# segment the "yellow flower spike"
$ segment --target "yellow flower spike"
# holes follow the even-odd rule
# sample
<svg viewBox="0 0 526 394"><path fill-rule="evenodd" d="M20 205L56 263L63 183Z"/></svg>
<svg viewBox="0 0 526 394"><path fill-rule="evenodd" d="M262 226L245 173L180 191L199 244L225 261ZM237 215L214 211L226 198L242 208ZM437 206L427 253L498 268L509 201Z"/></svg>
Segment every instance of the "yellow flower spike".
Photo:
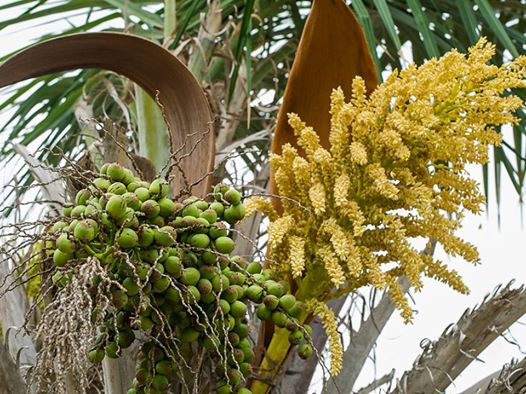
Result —
<svg viewBox="0 0 526 394"><path fill-rule="evenodd" d="M338 324L335 316L332 310L324 303L314 299L310 299L307 303L307 309L312 313L319 318L327 334L329 341L329 351L331 359L331 374L334 376L338 375L341 370L343 361L343 347L340 334L338 331Z"/></svg>
<svg viewBox="0 0 526 394"><path fill-rule="evenodd" d="M294 278L301 277L304 271L305 267L305 241L302 237L296 236L291 236L289 239L290 251L290 255L289 259L291 268L292 275Z"/></svg>
<svg viewBox="0 0 526 394"><path fill-rule="evenodd" d="M456 235L465 212L480 213L485 202L477 183L467 171L468 165L488 163L488 145L499 145L502 138L495 130L499 125L518 122L513 113L524 105L520 98L508 93L526 86L526 57L519 57L509 64L498 66L487 64L495 49L483 39L466 56L454 50L439 59L434 59L421 66L410 66L399 73L395 72L368 97L363 79L354 78L350 99L346 100L342 89L336 89L331 93L329 147L323 148L315 131L295 114L289 114L289 123L297 138L299 150L284 144L281 155L271 156L271 166L283 203L281 217L271 217L269 231L269 261L282 261L278 271L284 276L295 276L303 299L316 297L321 300L368 285L387 290L406 321L411 321L412 311L396 279L406 275L414 289L420 289L424 275L442 282L461 292L468 291L459 275L431 257L421 255L411 242L418 238L434 239L451 256L460 256L468 262L479 263L479 257L476 248ZM318 280L315 287L304 286L313 276Z"/></svg>
<svg viewBox="0 0 526 394"><path fill-rule="evenodd" d="M318 216L324 213L326 209L326 196L324 187L322 183L317 181L309 188L309 196L313 209L314 207L314 211Z"/></svg>
<svg viewBox="0 0 526 394"><path fill-rule="evenodd" d="M248 217L258 211L269 218L270 221L274 221L278 219L279 215L278 214L272 205L270 201L258 196L253 196L255 197L251 197L244 201L245 208L246 210L245 217Z"/></svg>

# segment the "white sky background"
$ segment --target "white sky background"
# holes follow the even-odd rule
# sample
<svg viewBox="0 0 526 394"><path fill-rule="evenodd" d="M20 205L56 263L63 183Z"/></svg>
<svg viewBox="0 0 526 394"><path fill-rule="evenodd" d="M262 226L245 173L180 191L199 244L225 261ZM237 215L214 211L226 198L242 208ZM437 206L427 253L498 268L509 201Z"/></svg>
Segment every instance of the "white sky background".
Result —
<svg viewBox="0 0 526 394"><path fill-rule="evenodd" d="M388 324L378 343L375 365L369 361L359 380L356 389L369 383L375 376L379 377L393 368L397 369L399 375L405 370L409 368L420 351L419 344L425 338L436 339L449 324L457 320L467 308L472 307L481 301L485 295L499 285L515 279L518 284L526 282L526 233L521 222L521 214L517 196L510 182L505 180L502 185L501 226L499 230L497 219L497 211L492 193L489 215L466 218L461 234L466 239L478 246L482 261L480 266L474 267L457 259L448 259L439 248L436 256L449 264L460 272L471 290L471 294L466 296L455 293L445 286L426 279L423 291L414 296L417 312L413 325L405 326L397 314ZM522 358L526 355L500 337L479 357L485 362L474 362L456 381L447 393L458 393L499 368L513 357ZM59 25L63 27L65 22L61 21L56 24L49 24L36 27L34 23L29 23L30 29L13 32L8 29L0 32L0 57L26 45L35 37L55 31ZM526 353L526 317L512 327L511 331L517 342L523 344L522 351ZM474 167L472 173L475 178L481 180L481 167ZM17 15L0 12L0 21ZM6 121L6 116L0 115L0 123ZM0 103L6 97L0 94Z"/></svg>

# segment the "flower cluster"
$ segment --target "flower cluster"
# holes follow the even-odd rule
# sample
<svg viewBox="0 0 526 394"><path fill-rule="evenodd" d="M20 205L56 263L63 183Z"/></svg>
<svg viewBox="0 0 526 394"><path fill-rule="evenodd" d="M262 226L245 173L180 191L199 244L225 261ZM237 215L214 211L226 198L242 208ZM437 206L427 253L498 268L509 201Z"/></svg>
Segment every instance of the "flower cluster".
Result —
<svg viewBox="0 0 526 394"><path fill-rule="evenodd" d="M258 198L247 204L247 209L264 211L269 217L269 264L286 277L294 277L300 298L328 298L368 285L388 290L406 322L412 319L412 311L396 279L405 276L416 291L422 287L422 277L426 276L444 282L463 294L468 290L457 273L416 248L414 239L436 240L450 256L460 256L468 262L477 263L479 258L476 248L456 235L465 212L480 213L484 202L477 183L467 172L466 165L488 163L488 145L500 143L501 137L494 129L500 125L518 122L513 113L522 106L522 100L510 90L525 87L526 58L522 57L499 67L488 63L494 53L494 46L482 39L465 55L453 50L441 58L394 73L368 97L362 78L354 78L351 98L347 102L341 89L334 90L331 96L330 148L322 146L318 134L295 114L289 114L289 122L297 138L298 148L286 143L280 155L273 154L271 162L280 196L281 214L273 209L271 203ZM308 291L301 285L309 282Z"/></svg>

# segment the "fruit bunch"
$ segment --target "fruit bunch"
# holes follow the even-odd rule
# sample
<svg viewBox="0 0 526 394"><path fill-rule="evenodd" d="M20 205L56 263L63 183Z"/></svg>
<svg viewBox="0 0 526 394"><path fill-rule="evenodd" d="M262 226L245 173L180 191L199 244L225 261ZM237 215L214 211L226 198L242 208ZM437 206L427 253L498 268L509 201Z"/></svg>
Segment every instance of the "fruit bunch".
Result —
<svg viewBox="0 0 526 394"><path fill-rule="evenodd" d="M230 226L243 218L245 210L239 191L222 184L215 187L210 202L193 196L179 203L169 197L169 184L160 178L148 183L134 176L131 171L114 163L104 165L89 187L78 192L74 203L64 207L64 215L52 228L54 242L53 261L57 269L51 278L58 289L68 283L65 267L74 275L76 264L87 263L94 258L100 262L109 281L96 276L92 280L94 291L103 292L111 302L111 307L104 310L94 309L92 316L94 321L100 322L99 333L87 357L94 363L100 363L105 357L116 358L138 338L142 343L133 386L128 393L165 393L189 365L192 355L206 350L219 378L213 384L217 393L251 393L243 385L251 373L252 344L248 336L248 309L254 303L257 317L289 330L291 343L297 345L301 357L309 357L313 351L309 339L310 327L304 327L300 322L305 313L303 304L290 294L288 282L276 280L273 271L239 256L230 256L236 246L229 234Z"/></svg>

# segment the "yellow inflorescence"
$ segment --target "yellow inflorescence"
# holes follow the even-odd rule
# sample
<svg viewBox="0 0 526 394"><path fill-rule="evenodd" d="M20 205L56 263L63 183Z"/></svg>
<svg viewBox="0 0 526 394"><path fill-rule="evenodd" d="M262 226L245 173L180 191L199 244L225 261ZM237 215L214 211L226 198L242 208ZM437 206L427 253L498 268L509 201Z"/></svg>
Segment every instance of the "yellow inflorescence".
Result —
<svg viewBox="0 0 526 394"><path fill-rule="evenodd" d="M315 316L319 318L327 334L327 338L329 339L329 348L331 356L331 374L336 375L341 371L343 359L343 348L334 313L329 308L325 303L312 299L307 304L307 309Z"/></svg>
<svg viewBox="0 0 526 394"><path fill-rule="evenodd" d="M284 145L281 155L271 155L271 162L283 209L282 215L270 219L269 236L269 261L280 273L291 274L296 278L298 287L311 276L316 276L316 284L304 298L315 297L326 300L332 295L369 285L388 290L405 320L411 321L412 311L397 281L398 277L406 276L412 287L418 290L422 285L422 276L427 276L443 282L462 293L468 291L458 274L432 258L419 253L412 240L419 238L435 240L449 255L462 257L473 264L480 260L476 248L456 235L465 212L480 213L484 200L477 183L469 176L466 166L471 163L482 164L488 162L488 145L499 144L502 138L494 129L499 125L518 122L513 113L523 105L522 100L511 93L511 89L524 88L526 76L526 57L519 57L511 63L499 66L487 64L496 50L482 38L465 56L453 50L441 58L394 73L368 97L363 79L354 78L351 98L347 102L341 89L334 90L331 96L330 150L323 148L315 131L294 114L290 114L289 120L304 155L291 145Z"/></svg>

